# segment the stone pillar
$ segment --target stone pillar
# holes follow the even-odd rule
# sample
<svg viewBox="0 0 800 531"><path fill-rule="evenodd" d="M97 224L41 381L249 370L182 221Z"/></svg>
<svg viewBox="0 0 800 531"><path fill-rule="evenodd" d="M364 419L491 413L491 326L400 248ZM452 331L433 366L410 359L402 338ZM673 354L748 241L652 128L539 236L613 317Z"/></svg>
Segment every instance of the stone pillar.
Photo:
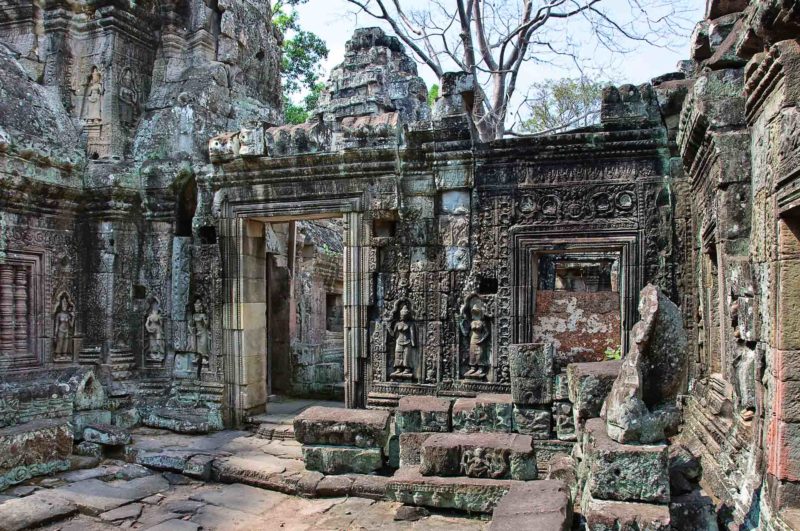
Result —
<svg viewBox="0 0 800 531"><path fill-rule="evenodd" d="M344 215L345 226L344 237L344 345L345 406L351 408L364 407L364 376L365 360L369 354L367 316L366 311L373 295L368 288L371 272L375 268L369 264L374 261L374 250L361 245L366 240L365 233L367 229L364 225L361 212L349 212Z"/></svg>
<svg viewBox="0 0 800 531"><path fill-rule="evenodd" d="M0 266L0 354L5 355L11 355L14 350L14 302L13 298L14 282L14 273L13 266L6 264Z"/></svg>
<svg viewBox="0 0 800 531"><path fill-rule="evenodd" d="M28 349L28 337L29 333L28 328L29 324L28 303L27 299L28 295L28 285L27 268L24 266L15 266L14 289L14 312L15 316L14 321L14 346L17 353L26 353Z"/></svg>

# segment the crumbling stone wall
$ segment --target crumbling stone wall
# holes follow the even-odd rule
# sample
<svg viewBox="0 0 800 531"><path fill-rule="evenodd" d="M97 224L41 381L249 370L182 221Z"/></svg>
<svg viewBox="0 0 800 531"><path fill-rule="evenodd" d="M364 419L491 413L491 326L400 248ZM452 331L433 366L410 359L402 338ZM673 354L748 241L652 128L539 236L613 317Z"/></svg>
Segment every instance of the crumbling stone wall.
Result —
<svg viewBox="0 0 800 531"><path fill-rule="evenodd" d="M797 239L793 231L792 180L797 168L795 113L798 102L795 73L798 55L797 33L800 23L796 6L788 2L708 2L707 19L696 26L692 45L693 79L685 83L688 92L677 130L677 141L692 191L687 203L691 209L692 284L687 286L691 306L684 309L693 324L695 338L691 390L684 413L684 427L679 438L702 460L703 486L719 500L718 512L724 525L755 525L779 529L793 527L791 510L797 507L797 477L790 457L798 446L790 407L791 371L792 332L795 328L793 254Z"/></svg>

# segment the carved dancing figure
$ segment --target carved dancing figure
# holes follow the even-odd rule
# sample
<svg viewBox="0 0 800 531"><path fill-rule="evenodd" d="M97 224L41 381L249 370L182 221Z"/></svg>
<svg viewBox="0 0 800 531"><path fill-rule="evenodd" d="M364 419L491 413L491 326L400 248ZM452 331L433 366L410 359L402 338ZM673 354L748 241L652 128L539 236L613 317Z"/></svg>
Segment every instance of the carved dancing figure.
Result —
<svg viewBox="0 0 800 531"><path fill-rule="evenodd" d="M489 467L486 461L485 454L485 450L481 447L477 447L472 451L467 451L463 453L461 466L466 476L474 478L481 478L486 477L489 471Z"/></svg>
<svg viewBox="0 0 800 531"><path fill-rule="evenodd" d="M487 316L484 312L481 304L478 300L469 304L469 320L466 316L466 311L467 305L463 306L461 313L460 330L463 335L469 337L469 354L468 363L470 368L464 375L465 378L474 379L481 379L485 378L489 367L490 331Z"/></svg>
<svg viewBox="0 0 800 531"><path fill-rule="evenodd" d="M403 303L400 307L397 320L389 326L385 324L387 332L391 337L395 338L394 357L394 370L390 375L391 378L402 379L409 379L413 378L414 361L414 351L417 345L416 328L411 316L411 311L407 303Z"/></svg>
<svg viewBox="0 0 800 531"><path fill-rule="evenodd" d="M197 378L200 379L203 365L208 361L210 350L210 328L209 319L204 307L202 300L198 298L194 303L194 311L188 323L189 333L189 349L196 353L197 374Z"/></svg>
<svg viewBox="0 0 800 531"><path fill-rule="evenodd" d="M100 122L102 119L102 106L103 84L102 74L96 66L93 65L86 93L83 109L84 120L88 122Z"/></svg>
<svg viewBox="0 0 800 531"><path fill-rule="evenodd" d="M156 362L163 362L165 355L164 351L163 328L163 317L158 302L155 300L152 304L145 322L145 328L147 335L147 354L148 360Z"/></svg>
<svg viewBox="0 0 800 531"><path fill-rule="evenodd" d="M73 346L72 342L75 316L74 311L74 305L70 302L68 294L64 292L60 295L59 300L53 315L54 330L53 345L53 355L54 361L71 361L73 358Z"/></svg>
<svg viewBox="0 0 800 531"><path fill-rule="evenodd" d="M127 67L123 73L121 78L118 96L119 102L119 107L120 123L127 126L131 126L135 123L139 110L139 97L132 71Z"/></svg>

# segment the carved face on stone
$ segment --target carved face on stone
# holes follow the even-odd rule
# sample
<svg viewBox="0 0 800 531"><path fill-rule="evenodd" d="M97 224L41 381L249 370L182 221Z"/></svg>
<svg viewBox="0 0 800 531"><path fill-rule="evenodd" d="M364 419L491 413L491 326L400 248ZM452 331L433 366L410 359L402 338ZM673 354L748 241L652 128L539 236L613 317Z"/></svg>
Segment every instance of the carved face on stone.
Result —
<svg viewBox="0 0 800 531"><path fill-rule="evenodd" d="M196 313L203 313L204 309L203 303L201 299L196 299L194 303L194 309Z"/></svg>
<svg viewBox="0 0 800 531"><path fill-rule="evenodd" d="M476 303L471 307L471 316L473 320L481 320L483 317L483 311L480 305Z"/></svg>
<svg viewBox="0 0 800 531"><path fill-rule="evenodd" d="M401 308L399 314L400 319L404 321L408 320L410 317L411 312L408 306L409 305L403 304Z"/></svg>

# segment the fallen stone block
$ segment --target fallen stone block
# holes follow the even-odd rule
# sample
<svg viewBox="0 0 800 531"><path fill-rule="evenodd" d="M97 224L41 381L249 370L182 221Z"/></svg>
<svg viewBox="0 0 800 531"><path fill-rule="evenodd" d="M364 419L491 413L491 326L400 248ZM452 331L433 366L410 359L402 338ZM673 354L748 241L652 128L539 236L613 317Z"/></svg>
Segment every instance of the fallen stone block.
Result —
<svg viewBox="0 0 800 531"><path fill-rule="evenodd" d="M144 505L140 503L132 503L100 514L99 518L104 521L113 522L130 519L135 521L140 515Z"/></svg>
<svg viewBox="0 0 800 531"><path fill-rule="evenodd" d="M684 531L715 531L718 529L716 508L714 501L700 491L694 491L691 493L672 497L669 506L669 511L672 529Z"/></svg>
<svg viewBox="0 0 800 531"><path fill-rule="evenodd" d="M622 361L605 361L602 362L574 363L567 366L567 374L569 393L569 399L572 403L576 429L580 430L588 419L599 417L604 402L610 390L620 371Z"/></svg>
<svg viewBox="0 0 800 531"><path fill-rule="evenodd" d="M74 437L77 440L82 440L84 429L88 426L95 424L111 424L112 420L112 414L109 410L94 410L78 411L73 414L72 421L72 425Z"/></svg>
<svg viewBox="0 0 800 531"><path fill-rule="evenodd" d="M599 500L589 498L584 501L582 512L586 521L586 528L592 531L672 531L669 507L665 505Z"/></svg>
<svg viewBox="0 0 800 531"><path fill-rule="evenodd" d="M207 481L211 476L212 467L215 457L211 455L201 454L193 456L187 460L182 473L190 477Z"/></svg>
<svg viewBox="0 0 800 531"><path fill-rule="evenodd" d="M408 466L415 466L419 465L421 448L425 440L436 433L434 432L410 432L400 434L399 439L400 444L399 459L399 463L401 467Z"/></svg>
<svg viewBox="0 0 800 531"><path fill-rule="evenodd" d="M404 505L398 508L393 519L395 521L403 521L414 522L426 517L430 516L430 512L423 507Z"/></svg>
<svg viewBox="0 0 800 531"><path fill-rule="evenodd" d="M398 406L395 411L395 419L396 433L400 434L408 432L451 432L451 421L452 401L448 399L426 396L406 396L400 398Z"/></svg>
<svg viewBox="0 0 800 531"><path fill-rule="evenodd" d="M300 415L296 416L293 423L296 440L302 444L311 445L334 445L381 448L385 445L389 436L389 425L390 415L388 411L370 410L360 410L341 408L331 408L315 406L304 410Z"/></svg>
<svg viewBox="0 0 800 531"><path fill-rule="evenodd" d="M422 444L419 471L423 476L465 476L477 478L528 480L537 479L537 463L532 439L529 435L494 433L449 433L432 435Z"/></svg>
<svg viewBox="0 0 800 531"><path fill-rule="evenodd" d="M325 474L345 474L349 473L366 474L380 470L383 466L383 457L380 448L365 448L341 446L303 446L303 457L306 469L319 471Z"/></svg>
<svg viewBox="0 0 800 531"><path fill-rule="evenodd" d="M533 438L539 440L547 440L551 438L552 411L548 410L544 410L515 405L513 408L513 431L522 434L529 435Z"/></svg>
<svg viewBox="0 0 800 531"><path fill-rule="evenodd" d="M389 479L386 489L386 497L390 500L407 504L445 509L454 509L474 513L491 513L500 499L515 485L521 483L514 480L498 480L461 477L447 477L423 476L417 467L402 467Z"/></svg>
<svg viewBox="0 0 800 531"><path fill-rule="evenodd" d="M584 436L584 457L588 474L586 487L594 499L659 503L668 503L670 495L668 464L668 445L641 445L621 444L611 439L606 432L606 425L603 419L590 419L586 424Z"/></svg>
<svg viewBox="0 0 800 531"><path fill-rule="evenodd" d="M68 422L62 419L42 419L0 429L0 492L11 486L37 476L68 470L70 466L68 458L72 451L73 435Z"/></svg>
<svg viewBox="0 0 800 531"><path fill-rule="evenodd" d="M492 521L489 527L489 531L520 531L526 529L541 531L570 531L572 523L572 511L569 488L560 481L540 480L513 486L506 495L501 498L493 512Z"/></svg>
<svg viewBox="0 0 800 531"><path fill-rule="evenodd" d="M31 529L58 520L65 518L77 512L76 504L48 490L42 490L22 498L9 499L0 504L0 531L16 531L24 529Z"/></svg>
<svg viewBox="0 0 800 531"><path fill-rule="evenodd" d="M100 459L103 455L103 450L102 445L92 442L82 441L74 447L73 452L78 455L82 456L93 457Z"/></svg>
<svg viewBox="0 0 800 531"><path fill-rule="evenodd" d="M103 424L92 424L85 428L83 434L83 440L87 442L96 443L105 446L118 446L130 444L132 440L131 435L124 429L109 425Z"/></svg>
<svg viewBox="0 0 800 531"><path fill-rule="evenodd" d="M187 466L187 461L193 457L195 452L170 450L156 452L140 451L136 453L134 463L157 470L165 470L182 473Z"/></svg>
<svg viewBox="0 0 800 531"><path fill-rule="evenodd" d="M223 425L219 409L207 408L185 408L181 409L163 408L154 408L142 420L142 424L150 427L167 429L178 433L195 434L203 434L223 429Z"/></svg>
<svg viewBox="0 0 800 531"><path fill-rule="evenodd" d="M453 431L466 432L503 432L508 433L512 431L513 423L513 405L510 395L494 394L480 394L473 398L459 398L453 405L452 417Z"/></svg>

